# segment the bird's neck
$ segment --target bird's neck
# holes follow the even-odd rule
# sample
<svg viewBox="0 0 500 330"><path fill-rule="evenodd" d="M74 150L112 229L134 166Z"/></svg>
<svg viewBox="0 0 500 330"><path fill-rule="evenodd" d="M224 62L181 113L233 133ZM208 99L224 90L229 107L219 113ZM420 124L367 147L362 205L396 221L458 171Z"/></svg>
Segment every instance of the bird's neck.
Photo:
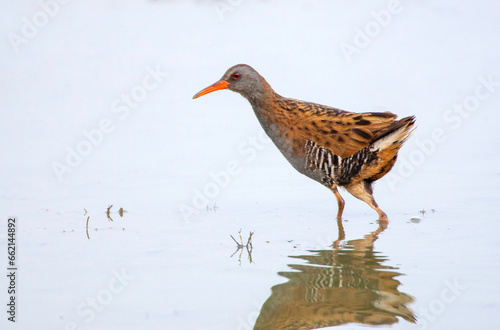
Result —
<svg viewBox="0 0 500 330"><path fill-rule="evenodd" d="M296 156L301 153L299 146L303 146L303 141L298 137L294 137L293 125L294 121L293 114L282 107L280 100L285 99L274 92L263 99L262 98L255 102L250 101L258 119L265 132L292 166L303 174L305 167L304 159Z"/></svg>
<svg viewBox="0 0 500 330"><path fill-rule="evenodd" d="M269 107L275 100L279 95L275 93L271 86L267 82L261 75L258 80L253 86L253 87L249 93L243 95L251 104L254 109L259 108L263 109Z"/></svg>
<svg viewBox="0 0 500 330"><path fill-rule="evenodd" d="M260 88L252 93L246 97L251 104L254 111L260 123L268 135L273 138L272 134L273 126L279 124L279 107L277 107L277 100L282 97L277 94L263 78L261 80Z"/></svg>
<svg viewBox="0 0 500 330"><path fill-rule="evenodd" d="M291 160L293 144L287 137L292 124L291 118L280 105L279 99L280 100L284 98L278 94L263 80L261 93L255 93L249 97L246 97L252 106L256 116L265 132L287 159Z"/></svg>

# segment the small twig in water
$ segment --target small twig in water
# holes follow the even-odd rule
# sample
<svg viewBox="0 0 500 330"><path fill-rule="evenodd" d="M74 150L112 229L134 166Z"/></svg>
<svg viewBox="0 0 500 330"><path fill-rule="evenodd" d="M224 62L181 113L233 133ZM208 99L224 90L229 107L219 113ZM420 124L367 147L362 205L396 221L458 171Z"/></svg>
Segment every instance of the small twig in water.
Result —
<svg viewBox="0 0 500 330"><path fill-rule="evenodd" d="M246 246L248 247L249 245L251 249L252 247L252 243L251 238L252 240L252 234L253 236L254 232L250 232L249 237L247 241L247 242Z"/></svg>
<svg viewBox="0 0 500 330"><path fill-rule="evenodd" d="M243 241L241 233L241 228L239 232L238 231L239 235L241 244L242 247L243 245Z"/></svg>
<svg viewBox="0 0 500 330"><path fill-rule="evenodd" d="M241 266L241 257L243 252L243 248L247 248L246 249L248 253L250 263L253 263L252 256L253 245L252 244L252 240L251 240L254 233L255 232L250 232L249 237L246 244L243 243L243 239L241 233L241 228L239 232L239 235L241 244L231 235L230 236L237 245L237 250L230 256L233 257L240 249L241 251L238 260Z"/></svg>
<svg viewBox="0 0 500 330"><path fill-rule="evenodd" d="M89 215L86 222L86 231L88 239L90 239L88 230L88 226L90 217Z"/></svg>
<svg viewBox="0 0 500 330"><path fill-rule="evenodd" d="M110 216L110 210L113 206L114 205L110 205L109 207L108 205L107 212L107 216L109 221L113 221L113 220Z"/></svg>
<svg viewBox="0 0 500 330"><path fill-rule="evenodd" d="M236 241L232 235L230 235L230 236L237 245L239 248L240 246L240 244Z"/></svg>
<svg viewBox="0 0 500 330"><path fill-rule="evenodd" d="M218 210L218 205L217 207L216 203L214 203L213 207L212 207L208 205L206 205L206 208L207 212L210 211L212 211L216 212L217 208Z"/></svg>

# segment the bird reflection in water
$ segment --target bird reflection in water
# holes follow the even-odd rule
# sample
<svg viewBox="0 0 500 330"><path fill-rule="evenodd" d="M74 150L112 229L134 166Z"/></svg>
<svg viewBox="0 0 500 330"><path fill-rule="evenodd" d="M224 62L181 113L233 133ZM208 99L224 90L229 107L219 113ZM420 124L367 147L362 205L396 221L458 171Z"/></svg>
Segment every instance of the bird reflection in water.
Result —
<svg viewBox="0 0 500 330"><path fill-rule="evenodd" d="M345 237L342 221L338 220L339 238L334 242L331 250L312 250L310 255L290 256L307 263L288 265L294 271L279 272L279 275L286 277L290 281L273 287L271 295L262 307L254 329L313 329L353 323L369 325L390 325L398 322L398 317L412 323L417 322L414 313L406 306L415 299L397 289L401 282L394 278L400 275L396 267L384 265L390 260L374 250L373 245L381 232L385 230L387 223L382 221L379 228L362 239L351 240L339 245Z"/></svg>

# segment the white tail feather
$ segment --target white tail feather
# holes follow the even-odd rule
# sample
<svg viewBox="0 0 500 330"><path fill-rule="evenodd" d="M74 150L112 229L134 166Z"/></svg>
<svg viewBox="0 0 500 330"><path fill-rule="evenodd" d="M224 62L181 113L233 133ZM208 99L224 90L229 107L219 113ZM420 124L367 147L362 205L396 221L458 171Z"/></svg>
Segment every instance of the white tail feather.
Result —
<svg viewBox="0 0 500 330"><path fill-rule="evenodd" d="M381 151L389 147L395 143L403 144L410 136L413 130L409 130L407 124L392 133L378 140L370 146L370 151L375 152L373 151L381 150Z"/></svg>

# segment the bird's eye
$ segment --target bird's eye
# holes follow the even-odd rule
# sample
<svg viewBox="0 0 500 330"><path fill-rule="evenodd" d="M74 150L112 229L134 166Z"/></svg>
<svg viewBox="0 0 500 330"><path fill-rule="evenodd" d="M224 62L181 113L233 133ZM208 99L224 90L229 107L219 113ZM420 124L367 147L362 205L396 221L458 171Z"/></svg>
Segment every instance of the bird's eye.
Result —
<svg viewBox="0 0 500 330"><path fill-rule="evenodd" d="M234 73L233 76L233 78L238 79L240 76L240 74L238 73Z"/></svg>

